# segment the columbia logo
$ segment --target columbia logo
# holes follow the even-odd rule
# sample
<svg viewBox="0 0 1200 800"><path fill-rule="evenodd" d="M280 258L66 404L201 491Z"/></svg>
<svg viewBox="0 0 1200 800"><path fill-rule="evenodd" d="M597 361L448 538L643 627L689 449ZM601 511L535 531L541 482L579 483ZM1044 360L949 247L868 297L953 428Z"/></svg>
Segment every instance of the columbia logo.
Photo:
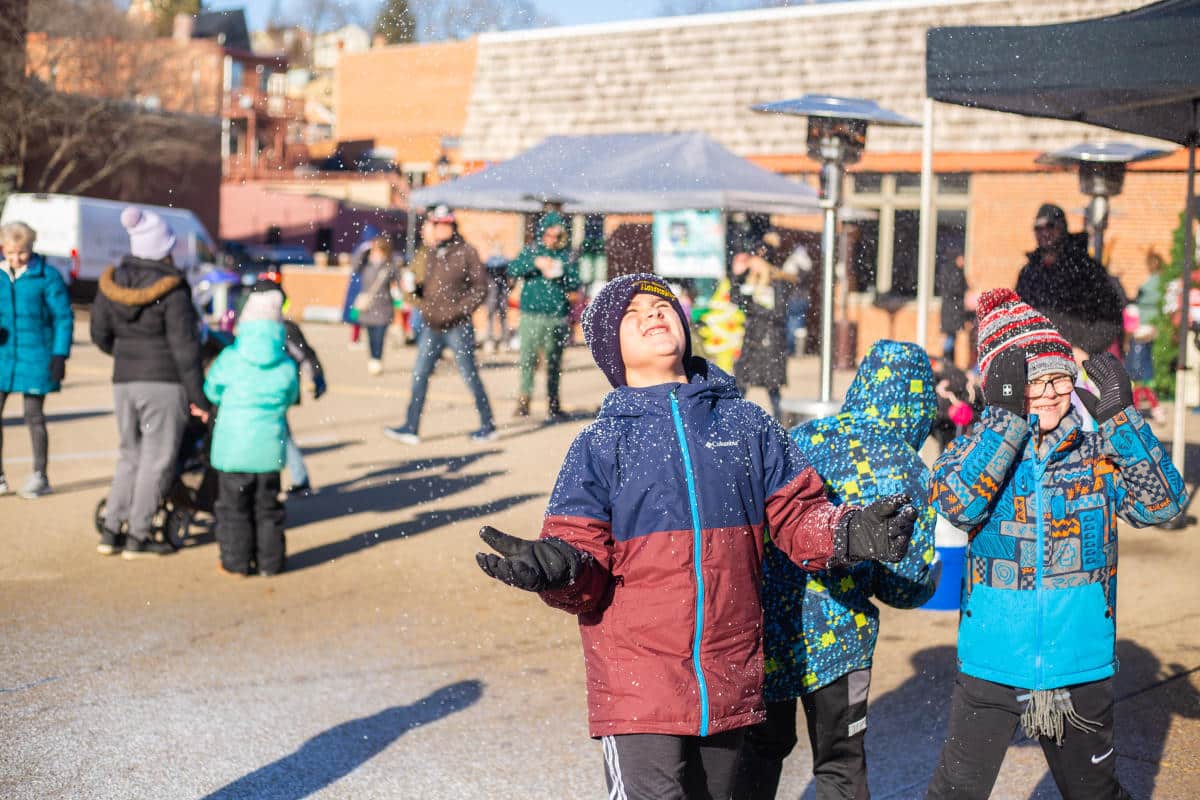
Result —
<svg viewBox="0 0 1200 800"><path fill-rule="evenodd" d="M728 441L714 442L710 441L705 444L707 448L711 449L719 447L734 447L738 446L738 441Z"/></svg>

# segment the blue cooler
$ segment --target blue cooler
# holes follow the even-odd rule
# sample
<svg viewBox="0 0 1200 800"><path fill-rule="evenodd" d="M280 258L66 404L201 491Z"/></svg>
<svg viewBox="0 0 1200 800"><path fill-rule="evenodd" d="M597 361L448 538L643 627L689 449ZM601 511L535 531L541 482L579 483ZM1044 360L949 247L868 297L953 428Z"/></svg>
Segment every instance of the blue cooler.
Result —
<svg viewBox="0 0 1200 800"><path fill-rule="evenodd" d="M961 589L968 537L967 533L956 527L939 515L935 527L935 544L936 556L941 562L941 574L938 586L934 594L921 608L929 610L957 611L960 607Z"/></svg>

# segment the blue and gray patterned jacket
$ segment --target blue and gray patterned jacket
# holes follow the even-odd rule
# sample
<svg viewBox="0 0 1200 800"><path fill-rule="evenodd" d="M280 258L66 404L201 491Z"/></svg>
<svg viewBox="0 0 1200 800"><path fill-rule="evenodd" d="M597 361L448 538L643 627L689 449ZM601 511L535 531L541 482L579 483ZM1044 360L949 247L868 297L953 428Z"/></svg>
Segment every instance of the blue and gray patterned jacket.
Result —
<svg viewBox="0 0 1200 800"><path fill-rule="evenodd" d="M989 406L971 432L956 439L934 465L930 499L940 514L969 533L957 651L962 673L1022 689L1048 690L1106 678L1114 673L1118 516L1137 527L1162 523L1174 517L1185 505L1184 483L1146 422L1132 406L1091 432L1084 431L1079 415L1073 408L1055 430L1044 434L1040 456L1030 422L1006 410Z"/></svg>
<svg viewBox="0 0 1200 800"><path fill-rule="evenodd" d="M837 503L865 505L881 497L901 492L911 496L920 516L906 557L897 564L864 562L853 567L806 573L769 545L764 558L765 698L769 703L794 698L829 684L852 671L870 667L878 630L878 610L870 598L901 608L921 606L936 589L933 571L935 514L927 502L929 472L916 451L928 436L937 408L929 359L917 345L880 340L863 360L849 389L840 414L798 426L790 433L803 453L824 480L828 494Z"/></svg>

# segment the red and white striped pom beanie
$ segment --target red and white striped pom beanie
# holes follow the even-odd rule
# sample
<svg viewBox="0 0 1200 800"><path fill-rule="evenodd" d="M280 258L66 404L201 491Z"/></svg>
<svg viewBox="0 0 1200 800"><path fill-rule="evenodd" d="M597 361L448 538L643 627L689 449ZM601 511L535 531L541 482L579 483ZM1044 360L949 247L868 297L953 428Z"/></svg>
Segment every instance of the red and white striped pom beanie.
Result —
<svg viewBox="0 0 1200 800"><path fill-rule="evenodd" d="M1026 303L1011 289L993 289L980 295L977 307L979 321L978 336L978 365L985 382L991 361L999 352L1009 347L1020 347L1025 350L1028 367L1028 378L1033 379L1047 374L1062 373L1077 377L1078 371L1071 346L1049 320Z"/></svg>

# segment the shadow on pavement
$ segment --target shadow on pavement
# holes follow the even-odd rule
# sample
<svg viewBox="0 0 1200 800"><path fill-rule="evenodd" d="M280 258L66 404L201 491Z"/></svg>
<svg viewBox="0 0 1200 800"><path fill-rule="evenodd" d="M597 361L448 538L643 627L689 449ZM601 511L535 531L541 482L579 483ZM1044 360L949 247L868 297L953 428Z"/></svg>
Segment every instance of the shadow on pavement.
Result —
<svg viewBox="0 0 1200 800"><path fill-rule="evenodd" d="M256 798L260 800L300 800L328 787L383 751L402 735L415 728L435 722L476 703L482 696L484 684L478 680L466 680L446 686L409 706L394 706L373 715L352 720L338 725L311 738L293 753L260 768L205 796L202 800L239 800L243 798Z"/></svg>
<svg viewBox="0 0 1200 800"><path fill-rule="evenodd" d="M437 528L470 519L478 519L513 507L544 495L534 493L510 496L472 505L448 509L421 512L410 520L357 534L342 540L320 545L288 556L287 569L291 572L319 565L380 544L421 534Z"/></svg>
<svg viewBox="0 0 1200 800"><path fill-rule="evenodd" d="M941 646L918 651L911 659L917 675L870 703L866 746L872 796L880 800L922 797L937 764L947 728L950 698L957 672L955 647ZM1116 644L1120 669L1115 677L1116 745L1120 781L1133 797L1152 797L1173 717L1200 718L1200 695L1186 678L1200 671L1198 665L1162 664L1152 652L1131 640L1123 639ZM1047 768L1028 800L1052 800L1061 797ZM1039 744L1024 737L1018 728L1013 741L1017 746L1041 748ZM808 800L815 797L815 785L810 781L801 797Z"/></svg>
<svg viewBox="0 0 1200 800"><path fill-rule="evenodd" d="M352 439L333 442L323 442L319 444L309 445L300 444L300 449L303 455L307 456L316 455L339 450L362 443L362 439Z"/></svg>
<svg viewBox="0 0 1200 800"><path fill-rule="evenodd" d="M1124 789L1136 798L1155 797L1156 782L1173 717L1200 718L1200 696L1186 678L1200 669L1176 663L1165 665L1149 650L1127 638L1117 642L1117 655L1120 667L1114 679L1116 751L1118 759L1118 776ZM1048 770L1030 796L1030 800L1057 800L1060 795ZM1039 746L1022 737L1022 745Z"/></svg>
<svg viewBox="0 0 1200 800"><path fill-rule="evenodd" d="M56 413L46 413L45 416L47 425L88 419L112 415L112 409L95 409ZM25 425L23 415L15 414L11 416L5 415L0 422L5 427Z"/></svg>

